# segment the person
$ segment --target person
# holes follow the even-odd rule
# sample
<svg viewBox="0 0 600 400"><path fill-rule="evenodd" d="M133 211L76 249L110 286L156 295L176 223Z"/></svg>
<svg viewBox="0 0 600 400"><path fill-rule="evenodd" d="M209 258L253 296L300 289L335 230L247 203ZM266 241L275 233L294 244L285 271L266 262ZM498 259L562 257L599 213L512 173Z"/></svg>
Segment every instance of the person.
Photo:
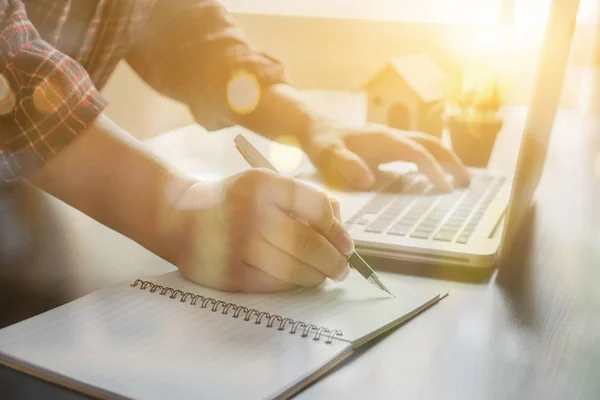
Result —
<svg viewBox="0 0 600 400"><path fill-rule="evenodd" d="M274 140L279 134L295 137L299 146L322 173L340 179L350 188L367 190L373 186L378 165L396 160L412 161L440 190L452 190L447 174L453 174L455 183L467 185L470 177L457 157L436 139L422 133L397 131L384 126L370 125L359 129L342 126L311 108L286 77L284 68L279 61L251 47L232 21L225 8L214 0L0 0L0 179L7 184L25 179L98 221L132 239L178 267L184 277L200 284L226 291L278 291L300 286L316 286L326 279L343 280L350 270L344 256L354 245L340 221L339 204L321 191L301 182L261 170L250 170L215 183L198 183L155 156L103 113L108 103L99 92L119 62L124 59L155 91L186 104L197 122L210 131L238 124ZM254 78L260 94L251 110L237 110L228 99L229 84L241 73Z"/></svg>

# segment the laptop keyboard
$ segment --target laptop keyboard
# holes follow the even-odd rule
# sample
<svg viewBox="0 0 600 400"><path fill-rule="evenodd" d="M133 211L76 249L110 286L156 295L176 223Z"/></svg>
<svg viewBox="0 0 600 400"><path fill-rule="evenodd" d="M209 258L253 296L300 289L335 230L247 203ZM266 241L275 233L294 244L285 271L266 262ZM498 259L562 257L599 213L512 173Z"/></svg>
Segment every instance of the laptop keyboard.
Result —
<svg viewBox="0 0 600 400"><path fill-rule="evenodd" d="M445 242L467 243L484 214L487 208L502 185L505 178L481 174L473 177L470 187L466 189L459 189L447 194L435 193L432 185L418 179L408 180L404 177L400 177L385 188L388 194L379 193L355 215L347 221L346 226L363 226L365 231L371 233L404 236L420 239L430 239ZM397 197L389 193L398 193Z"/></svg>

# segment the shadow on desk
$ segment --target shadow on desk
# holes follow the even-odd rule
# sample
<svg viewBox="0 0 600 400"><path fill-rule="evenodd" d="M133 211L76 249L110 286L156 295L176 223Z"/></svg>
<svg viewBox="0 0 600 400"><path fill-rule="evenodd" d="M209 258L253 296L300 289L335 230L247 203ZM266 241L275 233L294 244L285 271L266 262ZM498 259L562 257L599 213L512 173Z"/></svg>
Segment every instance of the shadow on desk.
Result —
<svg viewBox="0 0 600 400"><path fill-rule="evenodd" d="M73 270L72 251L69 247L68 234L64 229L64 221L59 221L41 191L23 183L17 183L12 185L0 187L0 328L7 326L59 306L72 299L70 295L71 274Z"/></svg>

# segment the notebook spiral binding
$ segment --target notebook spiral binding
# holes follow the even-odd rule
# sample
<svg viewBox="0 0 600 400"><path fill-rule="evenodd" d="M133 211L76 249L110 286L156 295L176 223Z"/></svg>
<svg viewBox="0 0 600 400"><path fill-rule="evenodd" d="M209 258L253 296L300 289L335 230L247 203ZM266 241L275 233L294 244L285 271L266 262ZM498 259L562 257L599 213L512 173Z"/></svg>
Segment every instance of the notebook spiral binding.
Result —
<svg viewBox="0 0 600 400"><path fill-rule="evenodd" d="M180 290L169 287L159 285L152 282L137 279L129 286L143 290L147 289L151 293L158 293L164 296L168 294L170 299L175 299L180 295L180 302L185 303L190 300L188 304L193 305L200 305L201 308L216 312L220 310L223 315L228 315L231 310L233 319L242 316L244 321L249 322L253 320L255 324L260 324L266 320L266 327L271 328L278 323L277 331L282 331L286 330L286 325L291 335L301 331L301 337L308 337L311 333L313 340L318 341L325 336L325 343L330 344L335 336L339 337L343 336L343 332L336 329L332 330L328 328L305 323L301 321L295 321L289 318L283 317L254 309L250 309L246 307L189 292L184 292Z"/></svg>

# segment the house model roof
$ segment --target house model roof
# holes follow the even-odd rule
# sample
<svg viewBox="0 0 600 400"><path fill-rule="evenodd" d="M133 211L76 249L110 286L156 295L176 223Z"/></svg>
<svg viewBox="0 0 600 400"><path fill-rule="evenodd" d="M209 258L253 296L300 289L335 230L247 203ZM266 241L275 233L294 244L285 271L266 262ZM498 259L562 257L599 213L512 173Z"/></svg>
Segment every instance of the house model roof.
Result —
<svg viewBox="0 0 600 400"><path fill-rule="evenodd" d="M424 102L429 102L438 100L444 96L444 88L447 78L445 72L428 56L424 54L417 54L398 57L393 58L389 60L387 67L390 68L402 78ZM369 83L367 87L383 72L381 70Z"/></svg>

